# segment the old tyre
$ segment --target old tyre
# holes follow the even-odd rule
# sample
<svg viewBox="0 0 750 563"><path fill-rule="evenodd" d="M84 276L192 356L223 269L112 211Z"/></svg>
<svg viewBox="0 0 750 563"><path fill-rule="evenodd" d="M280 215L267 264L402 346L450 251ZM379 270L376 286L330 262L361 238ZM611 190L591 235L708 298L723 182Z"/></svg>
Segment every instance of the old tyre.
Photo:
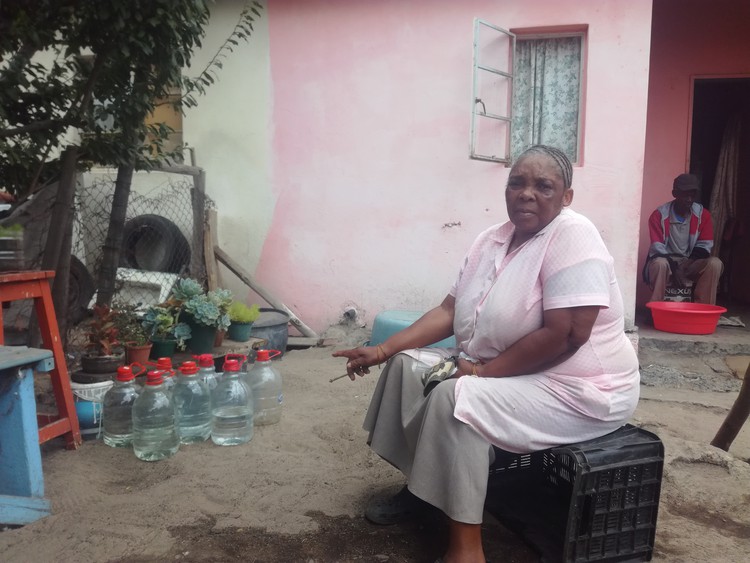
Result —
<svg viewBox="0 0 750 563"><path fill-rule="evenodd" d="M70 263L68 307L68 317L70 322L75 324L81 321L85 316L90 302L95 291L95 284L91 275L84 264L75 256L71 256Z"/></svg>
<svg viewBox="0 0 750 563"><path fill-rule="evenodd" d="M181 273L190 263L190 247L184 236L176 225L172 221L157 215L146 214L133 218L124 225L123 242L120 265L124 267L142 270L175 273Z"/></svg>

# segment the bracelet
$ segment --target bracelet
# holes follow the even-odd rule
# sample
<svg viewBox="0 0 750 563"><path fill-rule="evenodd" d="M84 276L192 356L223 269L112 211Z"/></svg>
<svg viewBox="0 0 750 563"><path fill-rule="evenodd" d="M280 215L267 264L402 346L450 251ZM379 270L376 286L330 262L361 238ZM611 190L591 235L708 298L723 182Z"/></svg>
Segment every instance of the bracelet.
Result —
<svg viewBox="0 0 750 563"><path fill-rule="evenodd" d="M381 363L380 356L381 352L383 355L383 360L381 361L385 361L389 360L387 355L380 344L378 344L376 350L378 362L378 367L380 368Z"/></svg>
<svg viewBox="0 0 750 563"><path fill-rule="evenodd" d="M478 377L477 370L477 365L476 363L472 363L472 369L471 376L474 377Z"/></svg>

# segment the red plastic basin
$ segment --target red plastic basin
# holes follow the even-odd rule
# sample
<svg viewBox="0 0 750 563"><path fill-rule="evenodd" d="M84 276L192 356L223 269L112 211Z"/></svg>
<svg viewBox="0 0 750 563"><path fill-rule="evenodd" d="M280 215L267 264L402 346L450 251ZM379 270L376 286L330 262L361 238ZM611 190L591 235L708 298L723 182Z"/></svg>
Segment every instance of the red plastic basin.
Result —
<svg viewBox="0 0 750 563"><path fill-rule="evenodd" d="M682 334L714 334L720 316L728 310L724 307L713 305L683 302L659 302L655 301L645 304L651 310L654 326L658 330L666 332Z"/></svg>

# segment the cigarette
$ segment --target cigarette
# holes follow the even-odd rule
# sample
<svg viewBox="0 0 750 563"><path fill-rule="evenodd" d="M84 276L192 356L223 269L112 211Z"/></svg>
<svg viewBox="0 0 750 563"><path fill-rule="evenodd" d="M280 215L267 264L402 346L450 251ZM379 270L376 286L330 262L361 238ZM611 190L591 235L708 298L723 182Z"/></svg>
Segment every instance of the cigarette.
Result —
<svg viewBox="0 0 750 563"><path fill-rule="evenodd" d="M345 377L348 377L348 375L346 372L345 374L332 378L329 381L329 383L331 383L337 380L341 379Z"/></svg>

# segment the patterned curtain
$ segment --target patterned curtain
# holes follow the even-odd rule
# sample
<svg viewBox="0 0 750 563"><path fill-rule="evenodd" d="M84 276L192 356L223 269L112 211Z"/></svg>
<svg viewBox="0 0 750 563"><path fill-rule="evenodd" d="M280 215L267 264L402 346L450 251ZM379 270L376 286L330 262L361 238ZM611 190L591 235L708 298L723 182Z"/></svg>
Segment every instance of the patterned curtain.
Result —
<svg viewBox="0 0 750 563"><path fill-rule="evenodd" d="M513 91L513 108L512 155L514 159L525 149L534 144L546 144L562 149L573 162L577 161L582 37L569 37L533 39L518 39L516 44Z"/></svg>
<svg viewBox="0 0 750 563"><path fill-rule="evenodd" d="M729 119L724 131L719 157L710 200L710 211L712 216L714 232L714 246L712 252L712 256L719 256L726 228L736 218L737 197L739 153L741 129L741 115L735 115Z"/></svg>

